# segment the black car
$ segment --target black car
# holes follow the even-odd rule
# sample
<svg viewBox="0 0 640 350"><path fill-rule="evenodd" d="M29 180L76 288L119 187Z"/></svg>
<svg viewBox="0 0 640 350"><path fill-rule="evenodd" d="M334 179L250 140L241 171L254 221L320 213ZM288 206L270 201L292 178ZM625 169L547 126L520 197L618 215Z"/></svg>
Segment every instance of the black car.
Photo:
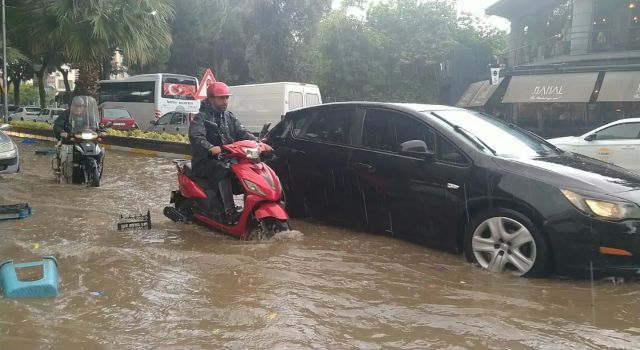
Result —
<svg viewBox="0 0 640 350"><path fill-rule="evenodd" d="M292 216L313 216L330 222L410 240L447 250L464 252L468 260L494 272L510 272L526 276L541 276L549 273L589 275L591 265L596 276L634 276L640 273L640 177L622 168L577 154L562 151L536 135L505 122L474 111L444 106L359 102L326 104L290 112L268 135L268 143L275 147L275 156L271 163L283 183L287 209Z"/></svg>

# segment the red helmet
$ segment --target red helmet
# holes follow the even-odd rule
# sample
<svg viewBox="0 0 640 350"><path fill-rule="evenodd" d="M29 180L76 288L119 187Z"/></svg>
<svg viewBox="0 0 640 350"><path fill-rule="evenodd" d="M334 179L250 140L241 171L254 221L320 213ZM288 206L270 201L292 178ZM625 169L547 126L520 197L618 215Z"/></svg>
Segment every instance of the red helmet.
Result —
<svg viewBox="0 0 640 350"><path fill-rule="evenodd" d="M207 86L207 94L209 97L224 96L230 96L230 90L228 86L224 83L222 82L215 82Z"/></svg>

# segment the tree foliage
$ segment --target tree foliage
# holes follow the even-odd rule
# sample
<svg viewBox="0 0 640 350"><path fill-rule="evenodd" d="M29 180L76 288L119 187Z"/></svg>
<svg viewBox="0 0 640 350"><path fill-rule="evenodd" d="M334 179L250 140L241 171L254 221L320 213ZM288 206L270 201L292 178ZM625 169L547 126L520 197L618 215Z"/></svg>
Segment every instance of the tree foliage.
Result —
<svg viewBox="0 0 640 350"><path fill-rule="evenodd" d="M364 17L351 15L350 8L360 7L363 14L368 0L342 0L342 8L331 10L332 0L38 0L6 0L10 10L8 40L12 43L11 62L16 82L28 79L34 75L42 82L48 72L60 68L64 62L82 70L76 85L76 94L95 94L98 79L108 78L112 71L112 55L117 48L122 54L130 74L166 72L200 76L206 68L211 68L217 78L232 85L278 81L294 81L318 83L326 101L349 100L372 100L433 102L437 99L440 63L455 50L462 47L472 49L481 62L504 50L505 33L483 25L479 19L456 11L453 0L388 0L369 7ZM41 103L45 105L44 86L40 83Z"/></svg>
<svg viewBox="0 0 640 350"><path fill-rule="evenodd" d="M492 28L483 27L478 19L465 15L459 17L451 1L396 0L376 5L370 8L363 20L350 15L345 7L324 20L317 45L320 58L316 70L316 76L326 100L389 100L403 102L437 102L440 63L457 47L470 47L489 56L496 54L504 48L504 34Z"/></svg>

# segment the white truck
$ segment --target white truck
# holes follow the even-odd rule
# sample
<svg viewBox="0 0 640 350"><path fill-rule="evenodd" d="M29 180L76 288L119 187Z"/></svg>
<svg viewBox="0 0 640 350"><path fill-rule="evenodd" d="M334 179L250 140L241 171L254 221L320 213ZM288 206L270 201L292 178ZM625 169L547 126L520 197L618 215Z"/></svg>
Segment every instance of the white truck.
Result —
<svg viewBox="0 0 640 350"><path fill-rule="evenodd" d="M250 132L256 133L260 131L265 123L271 123L273 127L289 111L295 109L317 105L322 103L321 96L318 85L292 82L275 82L271 83L231 86L230 85L231 95L228 108Z"/></svg>

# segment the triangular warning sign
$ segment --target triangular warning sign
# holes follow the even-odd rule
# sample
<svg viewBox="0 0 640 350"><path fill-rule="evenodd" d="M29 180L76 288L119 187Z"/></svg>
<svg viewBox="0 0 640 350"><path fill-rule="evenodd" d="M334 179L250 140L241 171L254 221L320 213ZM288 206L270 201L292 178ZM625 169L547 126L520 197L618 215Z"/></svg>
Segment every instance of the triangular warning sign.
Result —
<svg viewBox="0 0 640 350"><path fill-rule="evenodd" d="M207 93L206 93L208 85L209 85L217 81L214 76L210 69L206 69L206 70L201 80L200 79L200 84L198 90L195 95L196 99L201 100L207 98Z"/></svg>

